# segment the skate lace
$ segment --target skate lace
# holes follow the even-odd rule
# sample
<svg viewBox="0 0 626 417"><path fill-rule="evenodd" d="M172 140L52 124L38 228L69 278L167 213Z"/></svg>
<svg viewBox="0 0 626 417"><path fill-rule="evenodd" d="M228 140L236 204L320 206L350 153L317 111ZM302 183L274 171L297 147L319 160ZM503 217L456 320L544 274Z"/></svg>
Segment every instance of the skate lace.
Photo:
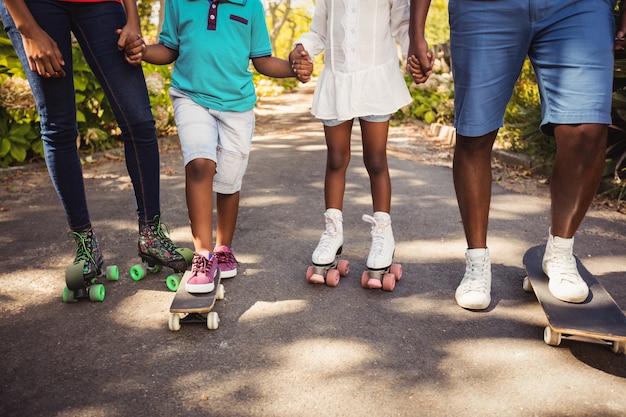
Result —
<svg viewBox="0 0 626 417"><path fill-rule="evenodd" d="M170 230L167 224L161 221L160 216L156 215L153 220L155 221L155 229L159 238L161 239L162 244L166 246L169 251L173 252L177 249L176 245L172 242L170 238L169 239Z"/></svg>
<svg viewBox="0 0 626 417"><path fill-rule="evenodd" d="M362 218L365 221L372 224L371 234L372 236L372 242L370 252L372 254L380 255L384 252L385 242L385 230L388 225L386 223L377 221L373 216L368 215L364 214Z"/></svg>
<svg viewBox="0 0 626 417"><path fill-rule="evenodd" d="M337 235L337 227L335 221L332 217L325 213L325 224L326 230L323 232L318 245L318 249L323 252L330 251L333 245L333 241Z"/></svg>
<svg viewBox="0 0 626 417"><path fill-rule="evenodd" d="M76 243L76 257L74 261L75 264L81 261L91 262L93 265L97 264L90 250L87 245L87 238L88 232L84 235L77 232L71 231L69 236L74 236Z"/></svg>

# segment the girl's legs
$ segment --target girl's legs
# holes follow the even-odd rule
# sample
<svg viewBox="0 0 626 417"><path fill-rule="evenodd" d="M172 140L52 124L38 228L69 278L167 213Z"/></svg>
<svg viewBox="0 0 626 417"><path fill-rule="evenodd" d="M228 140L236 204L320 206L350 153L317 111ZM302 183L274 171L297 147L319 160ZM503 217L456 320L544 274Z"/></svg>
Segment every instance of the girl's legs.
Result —
<svg viewBox="0 0 626 417"><path fill-rule="evenodd" d="M384 269L391 266L395 249L395 243L392 231L390 214L391 196L391 182L388 167L386 150L388 133L389 121L379 122L369 122L360 118L364 156L364 163L370 178L370 183L374 213L373 217L365 214L362 219L372 224L372 244L366 265L369 269L376 270ZM380 279L371 278L367 284L368 288L378 288L382 286Z"/></svg>
<svg viewBox="0 0 626 417"><path fill-rule="evenodd" d="M186 165L185 169L186 175L186 198L195 252L198 253L212 253L213 247L213 226L212 222L213 212L213 180L216 169L216 163L208 159L194 159Z"/></svg>
<svg viewBox="0 0 626 417"><path fill-rule="evenodd" d="M240 197L240 193L239 191L233 194L227 194L217 193L216 202L217 223L216 234L216 247L225 246L231 249L238 216L239 203Z"/></svg>

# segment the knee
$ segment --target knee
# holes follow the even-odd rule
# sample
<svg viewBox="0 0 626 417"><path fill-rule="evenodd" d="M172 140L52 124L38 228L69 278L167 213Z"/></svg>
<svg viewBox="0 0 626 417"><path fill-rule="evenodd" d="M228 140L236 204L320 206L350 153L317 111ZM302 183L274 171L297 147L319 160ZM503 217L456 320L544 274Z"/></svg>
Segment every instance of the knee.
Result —
<svg viewBox="0 0 626 417"><path fill-rule="evenodd" d="M367 171L370 176L375 176L384 173L388 172L388 168L386 155L382 154L384 155L379 155L369 156L364 159L364 163Z"/></svg>
<svg viewBox="0 0 626 417"><path fill-rule="evenodd" d="M212 183L216 170L216 165L214 161L207 159L194 159L187 164L185 168L186 178L188 182L200 182L211 181Z"/></svg>
<svg viewBox="0 0 626 417"><path fill-rule="evenodd" d="M350 160L350 156L349 152L339 152L333 151L332 153L329 149L327 161L327 169L331 171L338 171L345 170L348 165Z"/></svg>
<svg viewBox="0 0 626 417"><path fill-rule="evenodd" d="M132 141L137 144L153 145L157 140L154 119L151 119L131 124L126 127L120 126L122 132L122 136L124 140Z"/></svg>

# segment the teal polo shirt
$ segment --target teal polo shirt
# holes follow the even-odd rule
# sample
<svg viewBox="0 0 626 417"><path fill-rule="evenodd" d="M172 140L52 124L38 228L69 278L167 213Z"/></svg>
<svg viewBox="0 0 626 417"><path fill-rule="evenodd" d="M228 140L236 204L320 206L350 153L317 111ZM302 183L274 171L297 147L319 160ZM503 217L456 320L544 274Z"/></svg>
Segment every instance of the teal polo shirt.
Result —
<svg viewBox="0 0 626 417"><path fill-rule="evenodd" d="M272 52L265 17L265 11L261 0L166 0L163 25L158 42L179 53L172 76L171 86L185 93L195 102L207 108L223 111L245 111L253 108L256 101L256 94L249 67L251 58L270 56Z"/></svg>

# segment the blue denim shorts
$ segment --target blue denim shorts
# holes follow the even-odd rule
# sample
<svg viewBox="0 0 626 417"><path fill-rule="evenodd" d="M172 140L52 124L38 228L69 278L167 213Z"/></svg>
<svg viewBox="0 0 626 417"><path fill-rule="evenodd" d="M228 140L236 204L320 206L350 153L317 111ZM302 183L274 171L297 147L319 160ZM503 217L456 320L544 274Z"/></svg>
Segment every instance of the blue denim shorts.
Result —
<svg viewBox="0 0 626 417"><path fill-rule="evenodd" d="M368 122L387 122L391 117L391 113L386 115L374 115L362 116L358 118ZM337 126L347 121L348 120L341 120L333 119L329 120L325 119L320 119L320 120L324 126L331 127Z"/></svg>
<svg viewBox="0 0 626 417"><path fill-rule="evenodd" d="M449 0L449 9L451 32L451 47L455 93L455 126L459 134L471 137L480 136L498 129L503 125L504 113L526 56L530 58L536 72L542 105L542 132L552 135L554 125L587 123L610 124L611 96L612 91L614 22L612 14L615 0Z"/></svg>
<svg viewBox="0 0 626 417"><path fill-rule="evenodd" d="M196 103L184 93L174 88L169 88L169 94L173 104L176 123L185 165L195 159L208 159L216 162L217 168L213 184L213 191L222 194L233 194L241 189L243 177L247 168L253 134L255 126L255 117L253 109L242 112L226 112L209 109Z"/></svg>

